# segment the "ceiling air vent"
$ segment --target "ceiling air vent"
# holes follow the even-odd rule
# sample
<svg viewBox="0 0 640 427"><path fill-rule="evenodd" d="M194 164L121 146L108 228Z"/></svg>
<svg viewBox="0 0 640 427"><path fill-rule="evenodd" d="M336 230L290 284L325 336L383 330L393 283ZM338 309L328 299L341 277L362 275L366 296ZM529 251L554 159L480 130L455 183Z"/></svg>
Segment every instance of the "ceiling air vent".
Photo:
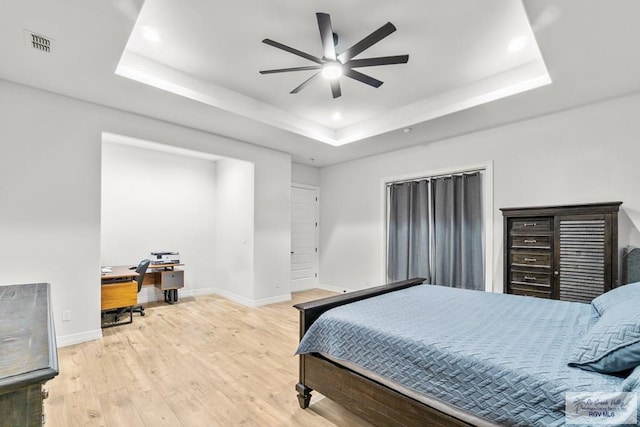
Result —
<svg viewBox="0 0 640 427"><path fill-rule="evenodd" d="M28 47L44 53L50 53L52 49L54 40L52 38L24 29L25 37L25 41Z"/></svg>

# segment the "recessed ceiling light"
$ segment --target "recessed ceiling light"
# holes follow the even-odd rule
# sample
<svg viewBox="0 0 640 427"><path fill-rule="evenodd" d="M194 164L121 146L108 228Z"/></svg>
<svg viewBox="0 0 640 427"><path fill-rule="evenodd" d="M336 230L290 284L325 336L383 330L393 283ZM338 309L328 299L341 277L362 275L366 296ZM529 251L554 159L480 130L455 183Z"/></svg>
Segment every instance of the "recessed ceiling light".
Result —
<svg viewBox="0 0 640 427"><path fill-rule="evenodd" d="M511 53L513 53L517 52L521 50L527 45L528 41L529 40L525 37L523 36L512 39L507 46L507 51Z"/></svg>
<svg viewBox="0 0 640 427"><path fill-rule="evenodd" d="M156 30L148 26L143 26L141 30L142 30L142 35L144 39L150 42L157 43L161 41L162 41L162 39L160 33Z"/></svg>
<svg viewBox="0 0 640 427"><path fill-rule="evenodd" d="M413 129L408 127L406 128L404 128L403 131L404 133L408 133L412 131Z"/></svg>
<svg viewBox="0 0 640 427"><path fill-rule="evenodd" d="M322 70L322 76L326 79L330 79L330 80L339 78L343 72L342 68L342 64L336 61L337 62L327 62L323 65Z"/></svg>
<svg viewBox="0 0 640 427"><path fill-rule="evenodd" d="M342 119L342 114L339 112L334 112L332 115L332 119L336 121L338 121Z"/></svg>

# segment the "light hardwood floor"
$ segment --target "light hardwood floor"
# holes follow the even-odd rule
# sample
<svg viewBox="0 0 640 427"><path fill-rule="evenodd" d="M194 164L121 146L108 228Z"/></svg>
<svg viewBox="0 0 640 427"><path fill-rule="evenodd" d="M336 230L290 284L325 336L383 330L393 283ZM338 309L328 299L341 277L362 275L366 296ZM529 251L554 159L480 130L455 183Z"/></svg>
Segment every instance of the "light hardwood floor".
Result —
<svg viewBox="0 0 640 427"><path fill-rule="evenodd" d="M334 403L315 392L309 410L299 409L294 388L297 378L298 360L294 354L298 339L298 312L291 306L296 303L331 295L324 291L314 290L294 294L294 301L257 308L248 308L217 296L186 298L174 305L159 303L147 308L145 318L136 314L133 323L104 330L104 339L58 349L60 375L46 384L51 394L45 402L46 425L55 427L86 426L154 426L371 426Z"/></svg>

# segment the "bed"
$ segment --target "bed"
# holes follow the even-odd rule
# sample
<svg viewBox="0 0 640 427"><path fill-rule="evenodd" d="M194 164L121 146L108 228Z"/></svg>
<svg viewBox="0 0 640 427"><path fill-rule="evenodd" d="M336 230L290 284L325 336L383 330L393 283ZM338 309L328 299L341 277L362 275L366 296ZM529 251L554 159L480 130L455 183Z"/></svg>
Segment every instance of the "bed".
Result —
<svg viewBox="0 0 640 427"><path fill-rule="evenodd" d="M635 308L640 302L640 284L627 285L610 292L587 304L465 290L428 285L418 278L296 305L300 312L299 381L296 386L300 407L309 407L311 392L315 390L376 425L443 425L525 425L558 426L565 424L565 392L608 392L635 391L640 377L640 339L640 320ZM611 324L620 337L609 349L602 342L609 343Z"/></svg>

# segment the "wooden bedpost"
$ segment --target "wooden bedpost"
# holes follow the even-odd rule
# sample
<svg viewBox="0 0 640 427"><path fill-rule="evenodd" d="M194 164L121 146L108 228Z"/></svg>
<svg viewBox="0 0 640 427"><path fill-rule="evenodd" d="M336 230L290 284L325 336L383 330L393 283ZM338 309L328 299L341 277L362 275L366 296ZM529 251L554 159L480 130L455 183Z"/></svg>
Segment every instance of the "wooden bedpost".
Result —
<svg viewBox="0 0 640 427"><path fill-rule="evenodd" d="M308 387L304 384L305 378L305 355L301 354L299 357L299 381L296 385L296 390L298 393L297 398L298 396L299 406L303 409L308 408L310 402L312 389ZM309 320L305 310L300 310L299 333L299 338L301 341L309 326Z"/></svg>
<svg viewBox="0 0 640 427"><path fill-rule="evenodd" d="M308 408L310 402L312 389L306 386L302 383L296 384L296 389L298 393L297 398L298 396L299 406L303 409ZM305 356L300 356L303 357Z"/></svg>

